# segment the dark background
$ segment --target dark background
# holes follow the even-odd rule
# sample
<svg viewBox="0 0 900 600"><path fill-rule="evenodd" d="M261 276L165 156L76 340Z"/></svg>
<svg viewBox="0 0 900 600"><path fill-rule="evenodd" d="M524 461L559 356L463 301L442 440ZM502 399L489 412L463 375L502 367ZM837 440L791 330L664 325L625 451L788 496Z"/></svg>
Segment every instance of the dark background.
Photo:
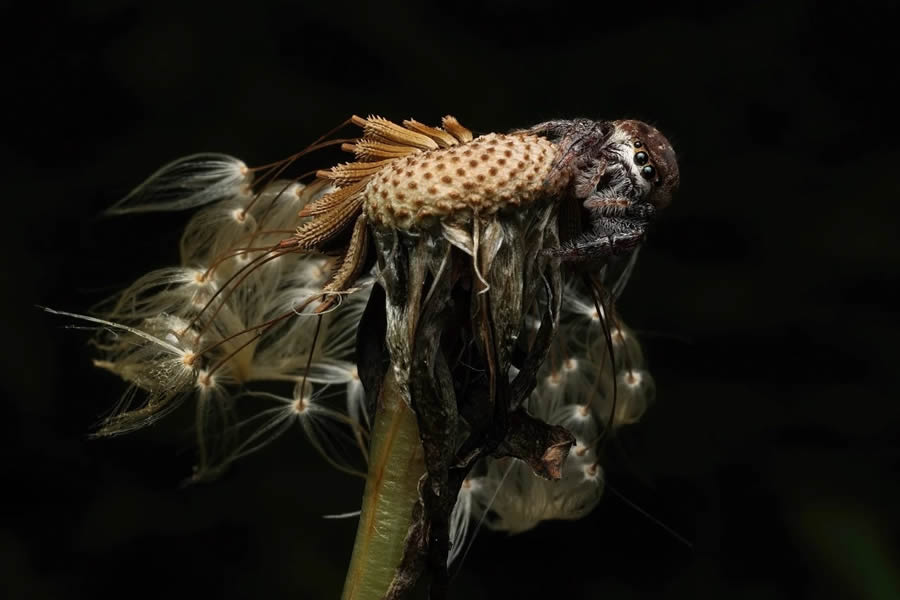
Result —
<svg viewBox="0 0 900 600"><path fill-rule="evenodd" d="M0 429L3 442L0 584L11 598L119 597L338 598L356 521L324 521L319 515L354 510L362 484L330 470L299 435L286 436L210 485L179 487L192 463L189 415L177 414L146 432L95 442L85 437L123 390L120 381L91 368L88 335L37 309L36 304L81 312L152 268L174 263L185 215L100 219L96 216L164 162L197 151L226 152L258 165L293 153L353 113L435 122L449 112L478 132L503 131L557 117L640 118L655 124L671 139L680 157L682 189L652 234L620 306L629 324L642 331L659 398L641 424L621 434L607 468L609 485L653 516L648 519L613 492L583 521L547 524L516 537L481 532L455 582L461 598L900 598L900 408L897 403L898 259L898 165L896 106L888 88L897 78L896 8L858 3L850 9L794 1L767 8L755 3L593 3L589 10L511 1L377 4L368 8L332 2L248 4L140 2L32 3L5 14L5 73L3 230L2 383L7 401ZM687 537L689 548L652 519Z"/></svg>

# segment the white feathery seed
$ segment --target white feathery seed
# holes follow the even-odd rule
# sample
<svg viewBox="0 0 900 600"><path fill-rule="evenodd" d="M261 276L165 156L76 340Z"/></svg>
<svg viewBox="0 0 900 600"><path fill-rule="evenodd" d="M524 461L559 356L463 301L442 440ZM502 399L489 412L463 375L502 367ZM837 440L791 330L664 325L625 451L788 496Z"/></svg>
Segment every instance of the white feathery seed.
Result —
<svg viewBox="0 0 900 600"><path fill-rule="evenodd" d="M239 196L249 196L249 186L252 182L252 174L243 162L226 154L206 153L187 156L176 160L164 166L107 211L108 214L124 214L163 211L184 210Z"/></svg>

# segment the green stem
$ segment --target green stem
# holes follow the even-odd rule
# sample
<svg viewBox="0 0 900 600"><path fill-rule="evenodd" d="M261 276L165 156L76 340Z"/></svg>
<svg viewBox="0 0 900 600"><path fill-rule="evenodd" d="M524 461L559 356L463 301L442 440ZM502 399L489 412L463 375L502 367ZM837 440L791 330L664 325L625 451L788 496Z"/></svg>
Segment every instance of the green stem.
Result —
<svg viewBox="0 0 900 600"><path fill-rule="evenodd" d="M368 473L355 544L343 591L342 600L381 600L389 588L402 557L414 505L418 498L418 482L424 471L424 458L415 415L404 402L391 369L388 369L371 438Z"/></svg>

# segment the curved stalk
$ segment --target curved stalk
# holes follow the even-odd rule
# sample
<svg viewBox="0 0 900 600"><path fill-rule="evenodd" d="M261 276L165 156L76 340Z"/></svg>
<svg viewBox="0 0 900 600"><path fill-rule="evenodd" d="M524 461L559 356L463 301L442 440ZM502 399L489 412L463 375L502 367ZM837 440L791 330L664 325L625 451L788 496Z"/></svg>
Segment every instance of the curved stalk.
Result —
<svg viewBox="0 0 900 600"><path fill-rule="evenodd" d="M402 557L415 503L418 499L418 483L425 470L424 457L415 415L404 402L391 369L387 371L373 429L370 448L369 467L355 544L341 600L381 600L389 588Z"/></svg>

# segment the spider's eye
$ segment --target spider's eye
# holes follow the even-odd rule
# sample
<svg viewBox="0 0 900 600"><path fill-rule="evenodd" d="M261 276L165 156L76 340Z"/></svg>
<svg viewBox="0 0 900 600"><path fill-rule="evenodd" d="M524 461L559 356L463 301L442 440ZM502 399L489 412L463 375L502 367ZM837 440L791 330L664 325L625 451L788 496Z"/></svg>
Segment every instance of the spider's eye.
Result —
<svg viewBox="0 0 900 600"><path fill-rule="evenodd" d="M641 148L643 144L642 143L641 141L634 141L633 146L636 148Z"/></svg>
<svg viewBox="0 0 900 600"><path fill-rule="evenodd" d="M639 166L644 165L648 162L649 158L646 152L641 151L634 154L634 162Z"/></svg>
<svg viewBox="0 0 900 600"><path fill-rule="evenodd" d="M651 180L655 177L656 173L655 168L651 165L645 165L641 170L642 176L646 179Z"/></svg>

